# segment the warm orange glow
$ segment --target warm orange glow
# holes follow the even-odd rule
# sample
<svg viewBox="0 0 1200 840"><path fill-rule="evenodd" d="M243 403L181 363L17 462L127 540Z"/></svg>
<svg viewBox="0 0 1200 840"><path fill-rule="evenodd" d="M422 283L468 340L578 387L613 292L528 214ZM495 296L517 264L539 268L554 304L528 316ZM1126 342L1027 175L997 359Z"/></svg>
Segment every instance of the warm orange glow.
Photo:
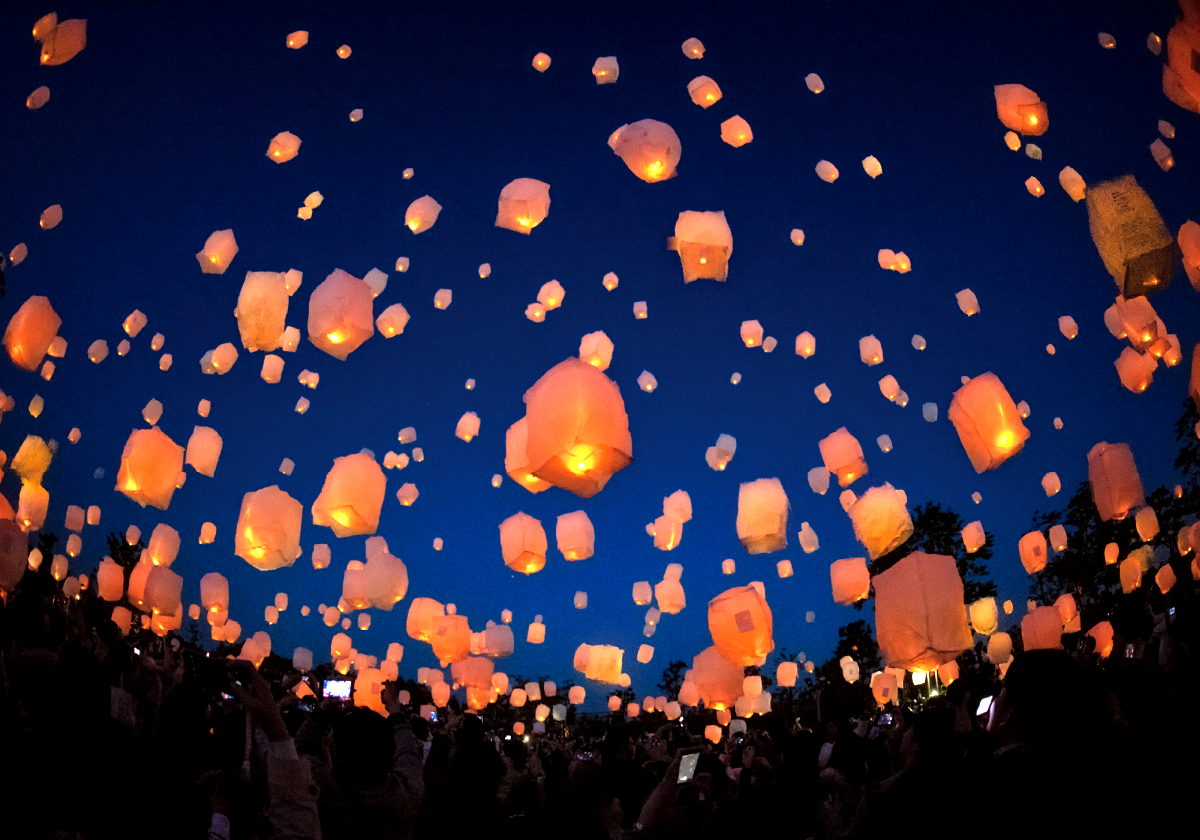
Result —
<svg viewBox="0 0 1200 840"><path fill-rule="evenodd" d="M138 490L138 486L137 482L133 478L128 478L124 489L128 492L135 492Z"/></svg>
<svg viewBox="0 0 1200 840"><path fill-rule="evenodd" d="M331 514L332 518L340 524L344 526L348 525L350 519L344 511L339 510L334 512Z"/></svg>
<svg viewBox="0 0 1200 840"><path fill-rule="evenodd" d="M410 230L415 231L420 225L420 220L415 218L406 223Z"/></svg>
<svg viewBox="0 0 1200 840"><path fill-rule="evenodd" d="M568 469L575 475L583 475L595 466L596 451L591 447L586 445L577 445L568 449L566 457Z"/></svg>
<svg viewBox="0 0 1200 840"><path fill-rule="evenodd" d="M327 334L327 337L331 342L335 344L339 343L343 340L343 336L337 332Z"/></svg>
<svg viewBox="0 0 1200 840"><path fill-rule="evenodd" d="M216 264L218 263L219 259L217 255L211 255L209 258L211 263Z"/></svg>
<svg viewBox="0 0 1200 840"><path fill-rule="evenodd" d="M1029 117L1029 123L1032 125L1036 125L1038 122L1037 116L1031 115Z"/></svg>
<svg viewBox="0 0 1200 840"><path fill-rule="evenodd" d="M699 263L703 265L707 263L707 257L702 255L699 259Z"/></svg>

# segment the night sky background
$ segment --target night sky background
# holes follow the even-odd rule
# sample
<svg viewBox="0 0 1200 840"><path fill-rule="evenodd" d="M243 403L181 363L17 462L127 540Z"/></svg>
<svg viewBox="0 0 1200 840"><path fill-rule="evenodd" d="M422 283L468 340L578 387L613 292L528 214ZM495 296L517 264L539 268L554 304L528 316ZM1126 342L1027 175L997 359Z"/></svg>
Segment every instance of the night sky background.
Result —
<svg viewBox="0 0 1200 840"><path fill-rule="evenodd" d="M810 492L805 474L821 463L817 441L844 425L862 442L870 472L853 491L888 482L906 491L911 505L935 501L984 526L997 540L990 571L1003 599L1023 605L1029 585L1016 548L1034 513L1063 506L1086 475L1086 452L1100 440L1130 442L1147 490L1175 482L1173 424L1182 412L1192 349L1200 335L1195 294L1182 273L1151 301L1183 346L1185 363L1159 370L1146 394L1122 389L1112 363L1123 348L1101 321L1117 291L1088 236L1087 212L1058 186L1058 170L1070 164L1090 183L1133 173L1172 230L1199 214L1198 119L1162 96L1161 61L1144 44L1151 30L1165 38L1175 15L1173 2L804 2L788 3L527 4L222 2L0 5L0 249L27 242L29 258L9 271L4 321L32 294L49 296L70 346L49 383L4 361L0 386L17 404L0 425L0 448L12 455L28 433L61 443L45 481L52 501L45 528L60 535L68 504L103 508L70 572L92 574L110 532L166 522L181 531L185 605L199 600L199 577L218 570L231 580L231 615L248 633L268 628L278 653L303 644L324 658L331 636L314 607L338 602L345 562L364 558L364 537L337 539L308 513L334 458L368 448L382 461L402 427L415 425L426 458L389 478L379 532L409 568L409 597L352 636L357 648L382 657L389 641L404 643L403 675L437 664L428 647L405 636L404 619L413 595L454 603L476 631L511 608L518 649L497 670L584 682L570 662L579 642L620 645L637 695L655 694L663 666L709 646L705 604L726 588L761 579L774 613L775 644L822 662L834 648L839 624L870 615L831 602L828 564L862 554L834 487L823 497ZM597 329L616 343L609 375L622 389L636 459L590 501L555 488L534 497L507 478L498 490L506 428L524 414L523 392ZM401 301L413 317L402 337L374 336L342 363L303 341L275 386L259 379L262 358L241 348L233 312L246 271L303 271L287 320L306 334L308 295L336 267L360 278L375 266L390 276L374 312ZM140 507L113 489L123 444L152 397L166 407L158 426L183 446L197 423L217 428L225 443L214 479L192 473L166 511ZM1026 449L994 472L976 475L945 412L962 376L991 371L1032 408ZM243 493L276 483L305 505L304 555L289 569L262 574L233 554L233 534ZM734 238L728 281L683 284L678 256L663 247L681 210L725 210ZM786 550L748 557L734 531L739 482L778 476L791 500ZM642 183L605 144L613 129L647 117L670 123L683 141L677 179ZM1051 109L1040 162L1005 147L991 87L1014 82L1033 88ZM552 544L545 570L526 578L503 566L497 526L518 510L542 520ZM500 188L519 176L550 183L550 216L527 237L493 226ZM646 641L631 584L659 580L669 562L681 563L688 606ZM88 47L67 65L41 68L31 26L49 11L88 19ZM644 530L670 492L688 490L695 509L676 551L658 552ZM596 556L568 564L554 548L555 516L582 508L596 525ZM203 275L194 256L212 231L232 227L241 250L225 275ZM406 206L427 193L444 207L434 228L416 236L402 225ZM536 325L523 312L549 279L566 287L565 304ZM1161 118L1176 125L1174 170L1161 172L1148 151ZM203 376L199 357L226 340L240 347L237 365L227 376ZM717 80L725 97L706 111L691 103L685 86L701 73ZM703 456L721 432L737 437L737 455L723 473L708 469ZM286 129L304 141L297 158L280 166L264 156L270 139ZM754 142L736 150L721 141L719 123L737 113L751 124ZM150 319L125 358L116 356L122 321L136 307ZM738 330L752 318L780 342L773 354L742 346ZM858 338L870 333L881 339L885 362L869 368L859 361ZM914 269L904 275L878 268L879 248L907 252ZM904 409L882 398L876 382L892 373L911 398ZM621 63L616 84L596 86L590 67L609 54ZM463 411L479 413L482 433L468 444L453 437ZM795 538L804 520L819 534L821 550L806 556ZM282 590L292 604L269 629L262 610ZM149 341L159 331L175 365L162 373ZM812 359L793 354L794 338L806 329L817 338ZM49 205L62 204L63 223L42 232L37 217ZM535 613L546 617L546 644L523 642ZM326 198L308 222L295 211L314 189ZM982 310L968 319L954 293L969 286ZM312 544L331 544L332 567L312 569ZM687 60L679 45L694 36L707 47L703 60ZM97 337L113 350L98 367L85 354ZM1053 469L1064 491L1047 500L1039 481ZM25 96L45 83L51 102L28 111ZM311 36L303 50L285 49L285 35L304 28ZM20 480L7 470L0 491L16 506ZM412 508L394 499L404 481L421 491ZM813 173L822 158L842 172L831 185ZM1080 324L1073 342L1057 331L1061 314ZM302 368L321 374L315 392L296 383ZM219 527L213 545L196 544L205 520ZM608 688L589 683L588 709L598 709ZM872 181L859 162L876 155L884 173ZM659 380L653 394L637 389L643 368ZM448 310L432 306L438 288L454 290ZM803 81L817 71L827 89L814 96ZM657 648L649 665L634 661L639 644ZM545 74L530 67L539 50L553 57ZM1047 188L1039 199L1023 187L1031 174ZM46 399L39 419L25 410L35 393ZM787 558L796 575L779 580L774 563ZM922 403L938 403L937 423L922 420ZM635 321L631 304L645 300L650 317ZM822 381L833 391L828 405L812 394ZM895 450L883 455L874 440L886 432ZM200 398L213 401L207 421L195 414ZM1100 48L1098 31L1115 35L1116 49ZM589 593L587 610L572 607L577 589ZM600 282L609 270L621 278L611 293Z"/></svg>

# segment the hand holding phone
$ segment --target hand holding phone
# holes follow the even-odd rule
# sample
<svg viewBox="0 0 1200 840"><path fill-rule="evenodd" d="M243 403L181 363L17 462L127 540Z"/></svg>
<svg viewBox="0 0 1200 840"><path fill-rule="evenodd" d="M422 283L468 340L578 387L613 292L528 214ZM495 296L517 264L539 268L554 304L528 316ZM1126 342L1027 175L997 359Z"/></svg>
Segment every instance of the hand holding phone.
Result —
<svg viewBox="0 0 1200 840"><path fill-rule="evenodd" d="M699 756L699 753L688 753L681 757L677 781L678 784L684 784L690 781L694 776Z"/></svg>

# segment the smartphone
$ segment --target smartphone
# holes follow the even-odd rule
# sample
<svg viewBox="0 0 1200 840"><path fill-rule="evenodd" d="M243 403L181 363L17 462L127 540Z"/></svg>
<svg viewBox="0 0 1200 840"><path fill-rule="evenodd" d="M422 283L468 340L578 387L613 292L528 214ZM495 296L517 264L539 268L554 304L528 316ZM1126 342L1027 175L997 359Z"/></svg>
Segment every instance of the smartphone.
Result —
<svg viewBox="0 0 1200 840"><path fill-rule="evenodd" d="M429 717L429 722L438 722L438 716L436 710L430 712Z"/></svg>
<svg viewBox="0 0 1200 840"><path fill-rule="evenodd" d="M307 698L298 702L298 706L302 711L309 712L313 712L315 709L315 705L311 698Z"/></svg>
<svg viewBox="0 0 1200 840"><path fill-rule="evenodd" d="M994 696L989 695L981 699L977 707L976 716L981 716L989 714L994 701Z"/></svg>
<svg viewBox="0 0 1200 840"><path fill-rule="evenodd" d="M350 680L338 680L326 679L323 684L323 697L344 700L349 700L351 692L351 686L352 684Z"/></svg>
<svg viewBox="0 0 1200 840"><path fill-rule="evenodd" d="M893 725L893 714L889 712L890 713L884 713L880 715L876 725L881 727Z"/></svg>
<svg viewBox="0 0 1200 840"><path fill-rule="evenodd" d="M141 654L140 648L139 648L135 646L133 649L134 654L140 656Z"/></svg>
<svg viewBox="0 0 1200 840"><path fill-rule="evenodd" d="M689 782L694 776L699 756L699 753L690 753L682 756L677 783L682 784Z"/></svg>

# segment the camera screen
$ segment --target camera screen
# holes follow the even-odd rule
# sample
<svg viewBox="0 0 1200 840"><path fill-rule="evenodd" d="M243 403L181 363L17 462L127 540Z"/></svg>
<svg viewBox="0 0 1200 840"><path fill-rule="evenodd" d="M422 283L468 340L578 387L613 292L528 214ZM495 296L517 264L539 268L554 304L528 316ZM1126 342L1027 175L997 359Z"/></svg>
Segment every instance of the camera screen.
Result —
<svg viewBox="0 0 1200 840"><path fill-rule="evenodd" d="M345 700L350 699L351 687L351 680L325 680L323 690L324 697Z"/></svg>
<svg viewBox="0 0 1200 840"><path fill-rule="evenodd" d="M993 696L988 695L980 700L975 714L978 716L986 715L990 712L993 702Z"/></svg>

